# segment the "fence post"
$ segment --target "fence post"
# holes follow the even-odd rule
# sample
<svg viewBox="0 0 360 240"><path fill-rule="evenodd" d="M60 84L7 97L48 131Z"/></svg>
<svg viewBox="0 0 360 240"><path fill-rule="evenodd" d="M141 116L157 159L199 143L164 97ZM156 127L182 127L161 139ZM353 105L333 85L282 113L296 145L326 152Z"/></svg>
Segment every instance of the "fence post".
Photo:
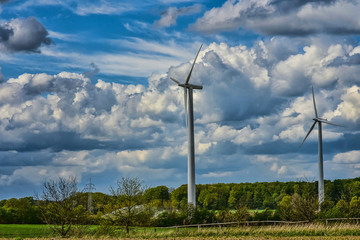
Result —
<svg viewBox="0 0 360 240"><path fill-rule="evenodd" d="M328 226L328 219L326 219L326 226Z"/></svg>
<svg viewBox="0 0 360 240"><path fill-rule="evenodd" d="M156 232L156 226L154 229L154 232Z"/></svg>
<svg viewBox="0 0 360 240"><path fill-rule="evenodd" d="M180 231L179 230L177 225L176 228L176 232Z"/></svg>
<svg viewBox="0 0 360 240"><path fill-rule="evenodd" d="M198 231L200 231L200 225L198 225Z"/></svg>

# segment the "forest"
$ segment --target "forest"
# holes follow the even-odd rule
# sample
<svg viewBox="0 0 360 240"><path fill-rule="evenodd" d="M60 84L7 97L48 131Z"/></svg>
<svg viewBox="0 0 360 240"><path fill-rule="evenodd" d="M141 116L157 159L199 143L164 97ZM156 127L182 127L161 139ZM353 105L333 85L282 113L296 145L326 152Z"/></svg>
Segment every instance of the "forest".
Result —
<svg viewBox="0 0 360 240"><path fill-rule="evenodd" d="M360 217L360 178L340 179L332 181L325 181L325 201L321 207L321 211L318 211L317 198L317 182L300 181L282 182L232 183L223 183L200 185L196 185L197 199L197 205L194 214L191 219L188 218L187 193L187 185L183 185L175 189L170 189L165 186L160 186L149 188L142 187L142 182L137 182L136 194L129 198L124 198L126 194L119 188L115 188L108 194L97 192L92 194L92 204L90 212L87 192L77 191L72 197L69 208L72 208L72 212L84 213L81 218L82 224L103 224L105 215L111 213L115 214L117 209L121 209L125 207L124 203L129 200L133 201L132 206L138 205L145 206L148 211L146 215L142 215L141 219L147 221L134 220L130 225L167 226L179 224L219 222L247 220L305 220L312 221L320 218L345 217ZM41 210L45 203L53 201L37 197L26 197L18 199L14 198L0 201L0 223L36 224L41 223L48 223ZM47 213L53 209L47 207Z"/></svg>

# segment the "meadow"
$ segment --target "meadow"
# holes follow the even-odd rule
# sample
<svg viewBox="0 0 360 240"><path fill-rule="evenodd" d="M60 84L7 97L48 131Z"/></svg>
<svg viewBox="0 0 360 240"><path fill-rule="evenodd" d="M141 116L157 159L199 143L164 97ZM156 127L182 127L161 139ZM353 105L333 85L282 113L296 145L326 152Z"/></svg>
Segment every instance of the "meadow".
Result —
<svg viewBox="0 0 360 240"><path fill-rule="evenodd" d="M180 228L177 232L175 228L163 229L157 229L156 233L153 228L133 228L128 236L123 229L107 229L108 232L100 231L100 227L96 226L85 226L78 229L78 235L75 235L76 239L109 239L116 238L139 239L166 239L170 238L183 239L360 239L360 226L353 224L336 224L327 226L319 223L311 223L313 224L270 226L258 226L220 227L202 228L199 230L196 228ZM36 239L53 238L55 237L47 225L29 225L15 224L11 225L3 224L0 227L0 239L7 239L11 238L16 239Z"/></svg>

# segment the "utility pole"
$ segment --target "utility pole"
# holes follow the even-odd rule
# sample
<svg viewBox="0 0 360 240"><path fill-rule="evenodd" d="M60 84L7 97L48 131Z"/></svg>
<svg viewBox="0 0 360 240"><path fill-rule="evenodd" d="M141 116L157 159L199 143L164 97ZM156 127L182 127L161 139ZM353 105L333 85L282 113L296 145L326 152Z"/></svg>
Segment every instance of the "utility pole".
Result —
<svg viewBox="0 0 360 240"><path fill-rule="evenodd" d="M84 190L88 192L88 211L91 213L93 213L92 196L92 191L95 190L94 184L92 184L91 179L90 177L89 182L86 186Z"/></svg>

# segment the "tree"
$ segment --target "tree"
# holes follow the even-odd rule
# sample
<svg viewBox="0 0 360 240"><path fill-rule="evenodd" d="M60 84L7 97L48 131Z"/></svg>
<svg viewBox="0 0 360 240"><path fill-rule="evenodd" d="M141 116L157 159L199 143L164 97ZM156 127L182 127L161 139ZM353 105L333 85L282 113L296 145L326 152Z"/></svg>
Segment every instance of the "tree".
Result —
<svg viewBox="0 0 360 240"><path fill-rule="evenodd" d="M337 217L348 217L349 211L349 205L344 199L340 199L337 203L335 207L336 211L337 209L338 216L334 216Z"/></svg>
<svg viewBox="0 0 360 240"><path fill-rule="evenodd" d="M247 206L245 204L239 203L237 207L236 208L235 214L234 217L237 222L245 221L249 219L250 217L249 210Z"/></svg>
<svg viewBox="0 0 360 240"><path fill-rule="evenodd" d="M175 190L171 192L171 199L172 205L176 208L183 208L186 206L187 208L187 185L182 185L176 189Z"/></svg>
<svg viewBox="0 0 360 240"><path fill-rule="evenodd" d="M300 220L304 220L311 221L315 219L316 218L316 214L318 207L318 203L315 196L308 196L302 197L298 194L296 193L292 195L291 202L291 207L293 211L295 219Z"/></svg>
<svg viewBox="0 0 360 240"><path fill-rule="evenodd" d="M38 215L38 210L34 200L32 197L27 197L18 199L13 198L5 201L4 204L4 209L8 214L7 218L12 220L12 222L7 222L10 223L20 223L25 224L23 223L34 224L39 223L41 222Z"/></svg>
<svg viewBox="0 0 360 240"><path fill-rule="evenodd" d="M142 181L137 178L128 178L122 177L122 179L117 181L117 185L116 188L110 188L111 193L115 198L114 211L111 213L115 222L120 225L125 226L127 234L129 233L130 227L133 226L146 224L149 221L151 213L150 213L148 208L144 204L144 193L146 189L142 185Z"/></svg>
<svg viewBox="0 0 360 240"><path fill-rule="evenodd" d="M144 197L147 203L151 203L153 206L160 207L164 207L164 205L165 201L169 201L170 200L170 196L168 187L164 186L159 186L145 190Z"/></svg>
<svg viewBox="0 0 360 240"><path fill-rule="evenodd" d="M70 232L75 224L79 224L85 219L87 211L83 206L78 203L77 198L77 181L76 177L70 177L68 178L60 177L56 180L45 180L42 185L41 194L39 198L39 206L41 214L42 220L49 225L52 230L56 233L61 235L62 237L66 237Z"/></svg>
<svg viewBox="0 0 360 240"><path fill-rule="evenodd" d="M292 197L288 195L285 195L282 199L280 203L278 205L277 211L280 216L281 219L287 221L289 221L293 219L294 218L293 211L291 204Z"/></svg>
<svg viewBox="0 0 360 240"><path fill-rule="evenodd" d="M351 200L349 206L350 212L350 216L353 217L360 217L360 199L358 197L354 196Z"/></svg>

